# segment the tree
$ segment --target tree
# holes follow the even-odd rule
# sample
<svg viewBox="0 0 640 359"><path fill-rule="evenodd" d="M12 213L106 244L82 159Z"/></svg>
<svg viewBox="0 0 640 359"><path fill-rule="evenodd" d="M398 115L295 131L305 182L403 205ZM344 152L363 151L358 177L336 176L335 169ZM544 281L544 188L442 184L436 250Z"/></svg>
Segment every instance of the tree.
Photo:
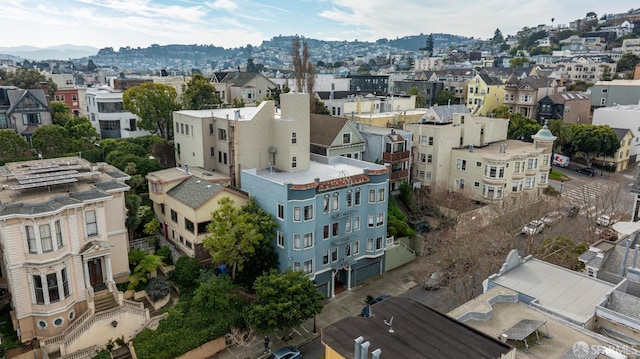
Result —
<svg viewBox="0 0 640 359"><path fill-rule="evenodd" d="M412 95L416 96L416 108L424 108L426 105L426 99L422 95L420 92L419 88L417 86L413 86L415 87L410 88L407 92L408 95Z"/></svg>
<svg viewBox="0 0 640 359"><path fill-rule="evenodd" d="M243 99L242 98L238 99L239 98L234 98L232 102L232 108L241 108L245 107L245 104Z"/></svg>
<svg viewBox="0 0 640 359"><path fill-rule="evenodd" d="M617 72L621 73L622 72L630 71L634 70L636 65L640 62L640 57L634 53L628 52L623 54L617 62Z"/></svg>
<svg viewBox="0 0 640 359"><path fill-rule="evenodd" d="M504 38L502 33L500 29L498 28L497 28L494 33L494 35L490 42L492 44L497 45L495 44L500 44L504 42Z"/></svg>
<svg viewBox="0 0 640 359"><path fill-rule="evenodd" d="M233 283L227 276L216 276L209 273L201 278L199 287L194 291L193 304L207 319L227 324L227 326L236 326L242 324L244 310L246 305L238 291L238 286Z"/></svg>
<svg viewBox="0 0 640 359"><path fill-rule="evenodd" d="M176 283L181 293L191 293L196 289L199 283L198 280L201 270L198 261L194 258L187 256L182 256L177 259L174 270L171 274L171 280Z"/></svg>
<svg viewBox="0 0 640 359"><path fill-rule="evenodd" d="M505 119L509 118L510 112L509 106L503 105L492 110L492 112L491 112L493 117L501 118L505 118Z"/></svg>
<svg viewBox="0 0 640 359"><path fill-rule="evenodd" d="M426 47L420 48L421 51L425 51L429 53L430 54L432 54L434 49L434 42L432 34L429 34L426 39L425 46Z"/></svg>
<svg viewBox="0 0 640 359"><path fill-rule="evenodd" d="M88 72L95 72L97 70L97 66L94 63L92 59L90 59L86 67Z"/></svg>
<svg viewBox="0 0 640 359"><path fill-rule="evenodd" d="M523 56L524 57L516 57L509 60L510 67L513 68L517 67L521 67L530 62L528 58Z"/></svg>
<svg viewBox="0 0 640 359"><path fill-rule="evenodd" d="M612 75L611 68L608 66L604 66L601 77L600 78L601 81L611 81L612 79Z"/></svg>
<svg viewBox="0 0 640 359"><path fill-rule="evenodd" d="M53 124L59 125L64 127L67 121L72 118L71 112L71 108L63 102L53 101L49 103L49 108L52 114L52 118Z"/></svg>
<svg viewBox="0 0 640 359"><path fill-rule="evenodd" d="M32 147L45 157L49 158L52 157L59 157L67 152L69 144L69 135L67 130L63 126L53 125L46 125L38 127L34 132L32 136Z"/></svg>
<svg viewBox="0 0 640 359"><path fill-rule="evenodd" d="M94 148L95 145L99 139L99 135L96 130L86 117L71 117L66 121L65 128L69 135L69 150L75 152L81 151Z"/></svg>
<svg viewBox="0 0 640 359"><path fill-rule="evenodd" d="M556 140L554 143L554 152L563 152L558 150L563 148L569 142L570 138L569 139L570 134L567 125L560 119L555 120L550 120L548 124L548 128L556 138Z"/></svg>
<svg viewBox="0 0 640 359"><path fill-rule="evenodd" d="M24 137L13 130L5 129L0 129L0 158L10 159L14 159L23 156L25 151L29 150L29 144Z"/></svg>
<svg viewBox="0 0 640 359"><path fill-rule="evenodd" d="M435 97L434 102L439 105L448 105L454 102L455 98L454 94L449 91L445 90L439 92L437 96Z"/></svg>
<svg viewBox="0 0 640 359"><path fill-rule="evenodd" d="M187 83L182 85L182 104L184 109L193 110L198 110L217 107L223 102L217 95L215 86L206 78L201 74L194 74Z"/></svg>
<svg viewBox="0 0 640 359"><path fill-rule="evenodd" d="M247 58L247 65L246 70L248 73L252 73L257 72L256 70L256 66L253 58L249 58L248 60Z"/></svg>
<svg viewBox="0 0 640 359"><path fill-rule="evenodd" d="M297 36L293 38L292 43L291 51L294 68L296 85L296 89L298 92L310 94L310 109L313 111L323 110L317 106L314 101L316 96L313 96L315 85L316 67L311 60L307 43L305 40L302 45L302 49L300 49L300 40Z"/></svg>
<svg viewBox="0 0 640 359"><path fill-rule="evenodd" d="M141 197L135 193L131 192L127 192L125 196L126 217L125 221L125 225L128 231L129 240L133 240L135 232L141 222L137 214L140 207L142 203Z"/></svg>
<svg viewBox="0 0 640 359"><path fill-rule="evenodd" d="M282 273L272 270L256 279L254 287L258 299L250 306L248 313L248 321L251 327L259 333L267 333L276 330L285 330L299 325L304 321L321 312L323 297L316 287L304 272L288 269Z"/></svg>
<svg viewBox="0 0 640 359"><path fill-rule="evenodd" d="M236 206L232 199L225 197L218 201L219 208L211 214L211 222L208 226L207 231L212 234L204 238L203 242L204 248L209 251L214 261L226 263L231 269L231 275L232 281L236 279L237 272L243 270L248 257L254 255L257 246L259 246L263 239L263 235L260 231L260 228L242 208Z"/></svg>
<svg viewBox="0 0 640 359"><path fill-rule="evenodd" d="M565 146L567 154L572 155L580 152L588 167L592 167L592 159L600 155L609 156L613 156L620 147L620 143L614 130L607 126L602 125L580 124L569 124L570 140L569 146Z"/></svg>
<svg viewBox="0 0 640 359"><path fill-rule="evenodd" d="M577 259L580 255L588 250L588 246L581 242L577 244L575 242L572 238L566 235L557 235L559 236L545 238L536 250L535 255L536 258L562 267L577 270L581 262Z"/></svg>
<svg viewBox="0 0 640 359"><path fill-rule="evenodd" d="M526 117L517 113L511 113L509 117L510 121L508 127L508 132L507 137L510 139L518 139L523 141L532 142L531 136L536 134L542 127L534 120Z"/></svg>
<svg viewBox="0 0 640 359"><path fill-rule="evenodd" d="M50 78L48 79L37 70L33 69L21 68L15 71L7 72L4 70L0 70L0 82L4 85L12 85L22 89L38 89L42 88L41 83L46 83L48 90L47 94L50 98L54 98L55 93L57 90L57 86Z"/></svg>
<svg viewBox="0 0 640 359"><path fill-rule="evenodd" d="M172 132L173 128L172 121L173 112L178 110L182 107L176 101L177 93L175 89L168 85L148 82L131 88L123 93L124 108L141 118L137 125L141 128L147 130L168 140L173 139Z"/></svg>

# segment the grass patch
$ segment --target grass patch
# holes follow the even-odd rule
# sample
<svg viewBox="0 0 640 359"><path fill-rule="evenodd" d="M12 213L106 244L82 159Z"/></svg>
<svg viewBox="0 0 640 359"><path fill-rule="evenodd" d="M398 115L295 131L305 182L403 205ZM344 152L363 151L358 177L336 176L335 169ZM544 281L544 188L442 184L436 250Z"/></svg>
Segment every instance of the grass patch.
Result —
<svg viewBox="0 0 640 359"><path fill-rule="evenodd" d="M570 177L561 172L560 172L553 170L552 170L549 176L549 179L554 180L561 181L565 181L570 179Z"/></svg>

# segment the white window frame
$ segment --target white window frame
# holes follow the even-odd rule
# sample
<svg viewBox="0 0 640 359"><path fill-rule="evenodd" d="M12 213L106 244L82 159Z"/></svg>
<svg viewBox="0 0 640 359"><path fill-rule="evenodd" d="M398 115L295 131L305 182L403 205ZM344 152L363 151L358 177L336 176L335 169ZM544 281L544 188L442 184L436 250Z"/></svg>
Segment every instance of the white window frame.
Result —
<svg viewBox="0 0 640 359"><path fill-rule="evenodd" d="M281 231L277 231L277 246L281 248L284 248L285 244L285 236L283 232Z"/></svg>
<svg viewBox="0 0 640 359"><path fill-rule="evenodd" d="M97 236L99 234L98 231L97 215L96 210L89 210L84 212L85 218L85 223L86 233L87 237ZM93 215L93 219L89 218ZM94 220L91 222L89 221Z"/></svg>

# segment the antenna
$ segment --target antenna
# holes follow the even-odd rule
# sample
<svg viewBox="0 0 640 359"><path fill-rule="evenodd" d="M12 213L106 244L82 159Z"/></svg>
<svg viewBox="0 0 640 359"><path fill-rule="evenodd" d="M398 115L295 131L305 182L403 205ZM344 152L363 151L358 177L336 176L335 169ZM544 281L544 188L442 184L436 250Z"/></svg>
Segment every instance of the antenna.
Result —
<svg viewBox="0 0 640 359"><path fill-rule="evenodd" d="M393 318L393 315L389 321L385 320L384 321L385 324L389 326L389 331L390 333L394 333L394 331L392 327L394 317Z"/></svg>

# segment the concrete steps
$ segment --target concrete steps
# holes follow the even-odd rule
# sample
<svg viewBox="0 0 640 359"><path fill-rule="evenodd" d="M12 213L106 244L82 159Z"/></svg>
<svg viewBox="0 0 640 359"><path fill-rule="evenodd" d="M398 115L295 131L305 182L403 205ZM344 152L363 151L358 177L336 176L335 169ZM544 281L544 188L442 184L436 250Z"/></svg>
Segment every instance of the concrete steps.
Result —
<svg viewBox="0 0 640 359"><path fill-rule="evenodd" d="M95 313L97 313L109 310L118 307L118 304L114 297L112 293L108 291L102 291L97 293L96 293L94 297Z"/></svg>

